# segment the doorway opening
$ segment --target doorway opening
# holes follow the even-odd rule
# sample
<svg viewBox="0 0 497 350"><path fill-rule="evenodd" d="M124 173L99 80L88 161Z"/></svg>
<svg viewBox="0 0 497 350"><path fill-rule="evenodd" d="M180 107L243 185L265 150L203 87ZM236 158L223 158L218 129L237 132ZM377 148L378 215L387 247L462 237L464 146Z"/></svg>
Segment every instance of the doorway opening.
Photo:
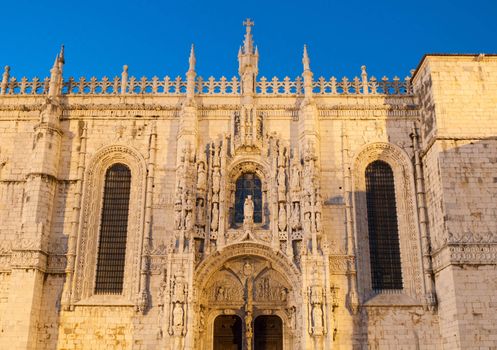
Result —
<svg viewBox="0 0 497 350"><path fill-rule="evenodd" d="M282 321L280 317L273 315L264 315L256 317L254 324L254 349L261 350L283 350L283 338Z"/></svg>
<svg viewBox="0 0 497 350"><path fill-rule="evenodd" d="M233 315L220 315L215 319L214 324L214 350L242 350L242 321L239 316Z"/></svg>

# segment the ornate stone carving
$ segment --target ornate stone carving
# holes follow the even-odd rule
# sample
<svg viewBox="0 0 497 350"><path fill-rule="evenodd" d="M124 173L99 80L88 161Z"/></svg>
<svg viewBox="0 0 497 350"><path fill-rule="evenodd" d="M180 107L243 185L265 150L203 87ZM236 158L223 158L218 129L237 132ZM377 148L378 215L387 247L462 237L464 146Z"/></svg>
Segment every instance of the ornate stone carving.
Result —
<svg viewBox="0 0 497 350"><path fill-rule="evenodd" d="M323 312L323 291L321 286L310 286L309 289L310 315L310 333L315 336L320 336L324 334L325 330Z"/></svg>
<svg viewBox="0 0 497 350"><path fill-rule="evenodd" d="M412 163L407 154L396 146L388 143L373 143L362 148L355 158L354 165L354 190L356 194L356 223L358 235L358 259L359 283L362 283L361 289L369 290L370 286L369 249L367 245L367 223L363 215L366 209L365 194L365 170L368 164L376 160L383 160L390 165L394 174L398 224L404 288L405 293L422 300L424 294L422 290L422 276L420 255L415 252L420 252L418 225L416 225L417 211L413 204L416 200L414 190L414 172Z"/></svg>
<svg viewBox="0 0 497 350"><path fill-rule="evenodd" d="M252 200L251 195L248 195L244 203L244 222L243 220L244 229L248 230L248 229L252 228L253 224L254 204Z"/></svg>
<svg viewBox="0 0 497 350"><path fill-rule="evenodd" d="M144 189L146 178L146 164L142 155L131 147L124 145L112 145L101 149L95 154L87 166L87 171L85 175L85 182L83 192L83 219L78 236L79 242L76 260L75 278L72 303L87 298L93 295L97 249L101 208L101 199L103 195L105 173L109 166L115 163L122 163L129 167L132 175L131 180L130 208L141 208L138 210L130 211L128 219L128 233L127 237L125 270L123 288L123 296L129 300L134 302L133 290L138 288L141 256L140 246L143 235L144 195Z"/></svg>

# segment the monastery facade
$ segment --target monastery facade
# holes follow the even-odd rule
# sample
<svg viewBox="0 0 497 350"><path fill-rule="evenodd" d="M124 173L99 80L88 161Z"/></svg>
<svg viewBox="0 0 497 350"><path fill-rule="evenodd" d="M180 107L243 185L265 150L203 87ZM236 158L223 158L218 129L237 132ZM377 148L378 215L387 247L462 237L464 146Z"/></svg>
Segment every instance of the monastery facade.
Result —
<svg viewBox="0 0 497 350"><path fill-rule="evenodd" d="M258 77L258 52L252 37L252 22L247 19L245 38L238 54L239 77L204 80L196 74L193 46L186 78L133 78L125 65L120 78L63 78L64 54L61 50L47 79L15 79L6 66L0 85L0 349L163 349L167 350L428 349L497 349L497 57L490 55L426 55L412 75L401 80L369 77L365 67L356 79L314 78L305 46L303 56L303 74L295 80Z"/></svg>

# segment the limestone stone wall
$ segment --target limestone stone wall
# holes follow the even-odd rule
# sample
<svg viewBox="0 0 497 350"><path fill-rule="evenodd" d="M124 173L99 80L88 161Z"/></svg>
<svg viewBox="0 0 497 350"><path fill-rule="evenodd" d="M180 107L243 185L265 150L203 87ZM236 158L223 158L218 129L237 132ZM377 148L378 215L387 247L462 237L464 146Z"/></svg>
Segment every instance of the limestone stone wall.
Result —
<svg viewBox="0 0 497 350"><path fill-rule="evenodd" d="M315 141L323 230L319 237L319 253L327 257L326 298L328 319L325 349L450 349L491 348L497 345L496 283L497 279L497 205L497 121L497 58L477 56L428 56L423 60L413 82L415 93L393 94L342 93L316 94L311 102L316 115L302 123L301 97L289 93L255 96L257 109L264 117L264 130L290 151L301 146L306 137ZM67 95L59 118L60 142L48 143L42 152L36 145L35 130L46 101L42 95L0 95L0 348L13 344L25 349L170 349L174 331L166 294L172 292L170 259L175 237L174 221L178 160L187 139L199 154L233 130L233 113L240 109L240 96L234 94L204 95L195 102L197 123L183 122L183 94L109 94ZM132 218L126 262L125 293L121 296L101 296L93 294L93 278L96 234L83 244L79 235L75 244L76 271L68 271L71 235L98 231L102 168L114 160L130 162L134 172ZM378 293L371 289L364 168L378 158L390 164L394 173L404 290ZM27 245L23 241L25 229L35 238L40 221L49 226L47 246ZM196 333L201 322L193 303L188 324ZM140 309L139 294L144 273L148 300L145 309ZM438 304L428 304L432 267ZM40 172L53 173L28 182L27 175L36 164ZM155 151L153 187L146 189L151 159ZM27 193L35 193L44 205L30 205ZM64 305L65 284L76 298ZM142 241L150 238L150 249L140 250ZM412 140L419 129L421 150ZM419 150L422 174L414 163ZM421 221L426 200L427 226ZM315 278L311 272L301 278L307 282ZM141 254L147 254L147 263L142 265ZM32 160L33 149L42 156ZM65 283L73 273L73 286ZM143 227L150 223L149 237ZM304 326L303 333L307 337L311 331ZM156 132L156 147L151 145ZM145 200L150 190L151 202Z"/></svg>
<svg viewBox="0 0 497 350"><path fill-rule="evenodd" d="M436 288L439 304L440 325L444 348L474 348L495 346L495 313L490 311L495 298L495 271L497 239L495 219L496 215L495 198L497 189L494 182L497 166L495 113L496 109L497 61L494 56L439 56L425 58L413 82L420 93L422 117L433 121L431 130L424 129L424 164L431 237L432 241Z"/></svg>

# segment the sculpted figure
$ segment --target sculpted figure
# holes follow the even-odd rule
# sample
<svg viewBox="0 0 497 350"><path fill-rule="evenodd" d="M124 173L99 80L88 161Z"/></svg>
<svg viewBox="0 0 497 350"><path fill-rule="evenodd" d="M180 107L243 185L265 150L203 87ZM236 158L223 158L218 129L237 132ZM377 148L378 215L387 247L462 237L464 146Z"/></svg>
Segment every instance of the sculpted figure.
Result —
<svg viewBox="0 0 497 350"><path fill-rule="evenodd" d="M191 211L187 211L185 217L185 229L187 230L191 230L193 227L192 213Z"/></svg>
<svg viewBox="0 0 497 350"><path fill-rule="evenodd" d="M197 210L196 212L197 216L197 224L200 226L204 226L205 224L205 218L204 201L201 197L198 201Z"/></svg>
<svg viewBox="0 0 497 350"><path fill-rule="evenodd" d="M304 167L303 182L303 189L306 193L310 194L313 193L313 173L310 166L309 162L306 162L305 169Z"/></svg>
<svg viewBox="0 0 497 350"><path fill-rule="evenodd" d="M300 213L299 204L294 202L293 207L291 221L291 228L294 230L298 230L300 227Z"/></svg>
<svg viewBox="0 0 497 350"><path fill-rule="evenodd" d="M244 224L248 224L253 223L254 205L253 201L252 200L252 196L250 195L248 195L244 203Z"/></svg>
<svg viewBox="0 0 497 350"><path fill-rule="evenodd" d="M314 304L312 308L312 318L313 324L312 326L313 334L318 335L324 334L323 333L323 315L321 307L321 304Z"/></svg>
<svg viewBox="0 0 497 350"><path fill-rule="evenodd" d="M280 167L278 170L277 180L278 184L278 196L280 201L284 201L286 198L286 194L285 177L285 173L284 168Z"/></svg>
<svg viewBox="0 0 497 350"><path fill-rule="evenodd" d="M173 322L174 330L175 334L181 334L184 323L184 312L183 307L181 303L176 303L174 304L173 317Z"/></svg>
<svg viewBox="0 0 497 350"><path fill-rule="evenodd" d="M291 177L291 190L293 195L296 196L297 196L299 191L300 191L300 173L297 164L293 164L292 168Z"/></svg>
<svg viewBox="0 0 497 350"><path fill-rule="evenodd" d="M315 218L316 232L321 232L322 227L321 224L321 214L320 212L316 212L315 214Z"/></svg>
<svg viewBox="0 0 497 350"><path fill-rule="evenodd" d="M311 222L310 213L305 213L304 217L303 224L304 233L309 234L311 233Z"/></svg>
<svg viewBox="0 0 497 350"><path fill-rule="evenodd" d="M249 94L253 92L253 79L252 72L249 70L248 70L243 74L242 79L243 93L247 93Z"/></svg>
<svg viewBox="0 0 497 350"><path fill-rule="evenodd" d="M207 178L204 164L202 161L199 165L198 169L197 186L198 191L204 191L206 190L207 182Z"/></svg>
<svg viewBox="0 0 497 350"><path fill-rule="evenodd" d="M279 211L278 226L280 231L285 231L287 223L287 216L285 206L283 203L280 203Z"/></svg>
<svg viewBox="0 0 497 350"><path fill-rule="evenodd" d="M216 293L216 299L217 301L221 301L225 300L225 290L223 286L219 286Z"/></svg>
<svg viewBox="0 0 497 350"><path fill-rule="evenodd" d="M213 192L214 194L218 194L220 190L220 180L221 176L219 172L219 168L215 168L213 176Z"/></svg>
<svg viewBox="0 0 497 350"><path fill-rule="evenodd" d="M175 229L181 229L182 227L182 217L181 204L178 206L179 205L175 205L174 219L175 221Z"/></svg>
<svg viewBox="0 0 497 350"><path fill-rule="evenodd" d="M219 214L217 204L216 202L213 206L212 213L211 226L211 230L216 231L218 228Z"/></svg>

